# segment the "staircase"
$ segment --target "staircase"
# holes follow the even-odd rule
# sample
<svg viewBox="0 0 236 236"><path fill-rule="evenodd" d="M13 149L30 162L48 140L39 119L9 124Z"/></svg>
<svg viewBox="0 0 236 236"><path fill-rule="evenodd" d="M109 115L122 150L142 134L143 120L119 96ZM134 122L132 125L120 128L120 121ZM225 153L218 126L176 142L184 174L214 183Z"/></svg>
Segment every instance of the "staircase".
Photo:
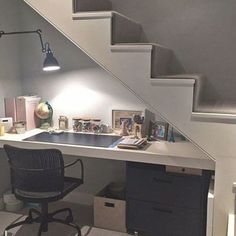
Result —
<svg viewBox="0 0 236 236"><path fill-rule="evenodd" d="M137 97L151 109L157 113L172 125L203 151L211 158L215 160L217 155L225 155L225 145L221 135L215 135L216 131L224 135L227 130L233 131L236 115L221 113L225 111L218 108L210 108L212 113L207 113L206 109L201 100L201 93L205 79L203 75L193 74L183 74L174 59L173 51L163 46L156 44L145 44L140 41L141 31L141 26L136 22L117 12L111 11L111 6L109 1L105 0L97 0L95 5L93 0L80 0L74 1L62 0L58 1L54 0L26 0L24 1L51 23L56 28L102 67L109 72ZM234 155L234 152L228 151L230 156ZM214 142L209 142L214 135ZM231 139L228 135L227 139ZM232 144L235 140L231 140ZM218 148L222 146L222 150Z"/></svg>
<svg viewBox="0 0 236 236"><path fill-rule="evenodd" d="M143 43L140 41L141 31L141 26L136 22L117 12L111 11L111 3L107 0L97 0L96 3L92 0L62 0L58 1L54 0L26 0L24 1L51 23L56 28L102 67L109 72L137 97L150 108L171 124L211 158L215 160L217 155L225 155L225 143L222 139L222 135L215 135L216 131L224 135L227 129L234 133L234 125L236 115L224 113L226 111L217 107L206 106L201 100L201 94L205 79L203 75L193 74L184 74L175 61L173 51L161 45ZM234 140L230 140L230 136L227 136L227 141L234 143ZM233 156L234 152L228 150L228 155ZM209 142L214 135L214 142ZM211 113L205 111L210 108Z"/></svg>
<svg viewBox="0 0 236 236"><path fill-rule="evenodd" d="M236 170L235 172L236 160L235 156L236 150L236 115L231 113L231 107L220 106L212 107L211 104L204 104L201 98L202 88L206 79L203 75L193 74L184 74L177 64L172 50L160 45L143 43L140 38L142 28L138 23L119 13L111 10L111 5L109 0L79 0L75 1L69 0L23 0L29 5L50 23L66 37L76 45L121 83L153 111L155 112L172 125L213 160L216 160L216 184L214 214L214 235L225 235L227 219L227 213L231 211L233 207L231 194L231 180L236 179Z"/></svg>

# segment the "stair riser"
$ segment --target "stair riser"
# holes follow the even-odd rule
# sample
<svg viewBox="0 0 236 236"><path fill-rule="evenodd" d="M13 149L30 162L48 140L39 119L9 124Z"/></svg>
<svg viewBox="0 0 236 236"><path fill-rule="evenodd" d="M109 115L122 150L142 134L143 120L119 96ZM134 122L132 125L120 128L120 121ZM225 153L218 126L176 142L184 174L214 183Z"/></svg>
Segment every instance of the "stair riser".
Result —
<svg viewBox="0 0 236 236"><path fill-rule="evenodd" d="M107 0L73 0L73 12L84 11L110 11L112 9L112 5L111 1Z"/></svg>
<svg viewBox="0 0 236 236"><path fill-rule="evenodd" d="M112 19L112 44L121 43L125 43L140 42L142 30L140 25L132 21L117 14L114 14L113 18Z"/></svg>

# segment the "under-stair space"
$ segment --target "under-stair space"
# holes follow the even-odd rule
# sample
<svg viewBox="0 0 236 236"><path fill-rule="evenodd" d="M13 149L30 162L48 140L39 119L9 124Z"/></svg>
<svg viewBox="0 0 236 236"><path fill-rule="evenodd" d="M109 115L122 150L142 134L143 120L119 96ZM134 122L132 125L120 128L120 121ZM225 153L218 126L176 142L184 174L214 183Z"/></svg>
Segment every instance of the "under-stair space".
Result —
<svg viewBox="0 0 236 236"><path fill-rule="evenodd" d="M141 27L138 23L119 13L110 10L110 6L109 1L104 1L104 4L99 4L99 12L96 5L90 4L89 1L82 1L78 0L70 1L63 0L59 2L54 0L47 1L24 0L30 5L40 14L95 61L109 72L146 105L175 127L179 131L204 151L213 159L214 148L206 148L205 138L194 138L195 134L194 130L196 130L199 137L199 125L202 131L209 121L227 123L234 123L235 115L231 114L218 113L216 107L211 108L211 113L206 112L203 108L203 103L201 94L206 80L205 76L197 74L186 74L178 64L173 51L161 45L155 44L145 44L141 42ZM55 6L52 8L44 8L47 4ZM55 14L55 12L63 12L63 14ZM82 10L78 12L79 7ZM170 109L172 107L177 109Z"/></svg>
<svg viewBox="0 0 236 236"><path fill-rule="evenodd" d="M79 0L75 1L62 0L58 1L54 0L23 0L29 5L98 64L107 71L126 88L130 91L151 110L160 116L174 127L210 158L216 162L216 195L214 210L214 236L223 235L226 233L227 215L232 206L232 201L224 201L226 196L231 199L231 190L230 181L236 178L236 172L234 167L236 163L235 159L236 147L235 143L236 137L236 116L234 107L223 104L213 105L202 100L203 89L207 79L204 75L186 72L179 63L175 56L173 50L159 44L142 42L141 37L142 28L139 24L126 16L112 10L111 1L103 0L98 0L95 5L94 0ZM224 173L226 166L228 175Z"/></svg>

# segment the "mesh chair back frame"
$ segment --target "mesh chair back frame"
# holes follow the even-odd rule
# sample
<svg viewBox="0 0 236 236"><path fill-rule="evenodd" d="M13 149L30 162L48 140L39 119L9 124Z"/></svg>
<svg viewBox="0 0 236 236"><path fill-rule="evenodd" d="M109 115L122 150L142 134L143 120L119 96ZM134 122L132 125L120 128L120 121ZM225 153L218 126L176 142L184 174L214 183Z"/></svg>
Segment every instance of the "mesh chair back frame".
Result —
<svg viewBox="0 0 236 236"><path fill-rule="evenodd" d="M59 150L55 149L27 149L19 148L8 145L4 145L4 148L7 154L7 155L11 170L11 182L13 189L17 189L30 192L51 192L57 191L62 192L64 183L64 163L62 154Z"/></svg>

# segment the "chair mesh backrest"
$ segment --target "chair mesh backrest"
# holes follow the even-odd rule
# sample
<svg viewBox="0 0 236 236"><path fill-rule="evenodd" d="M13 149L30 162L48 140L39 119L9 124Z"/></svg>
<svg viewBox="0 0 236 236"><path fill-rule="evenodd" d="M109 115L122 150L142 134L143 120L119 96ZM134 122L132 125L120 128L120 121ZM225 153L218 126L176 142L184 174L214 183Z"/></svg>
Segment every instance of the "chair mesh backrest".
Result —
<svg viewBox="0 0 236 236"><path fill-rule="evenodd" d="M9 162L11 166L11 182L13 189L16 189L33 192L43 192L62 191L64 182L64 163L62 154L59 150L55 149L26 149L13 147L8 145L4 145L4 148L7 154Z"/></svg>

